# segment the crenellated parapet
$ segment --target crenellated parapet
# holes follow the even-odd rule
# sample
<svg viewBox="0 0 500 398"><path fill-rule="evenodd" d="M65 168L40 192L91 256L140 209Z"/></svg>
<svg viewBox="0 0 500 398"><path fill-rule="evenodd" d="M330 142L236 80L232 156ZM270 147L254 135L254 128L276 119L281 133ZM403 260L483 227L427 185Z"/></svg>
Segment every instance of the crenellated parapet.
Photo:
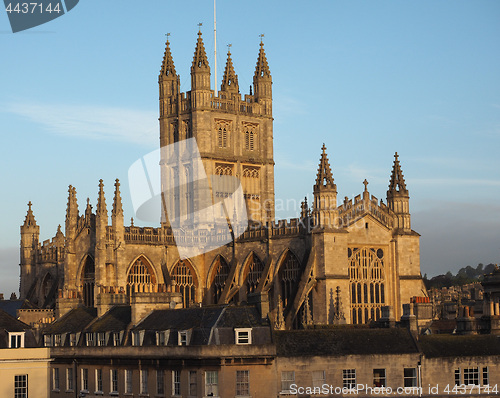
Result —
<svg viewBox="0 0 500 398"><path fill-rule="evenodd" d="M378 202L378 199L372 195L370 200L368 201L363 200L361 195L358 195L352 199L345 198L343 204L338 207L338 222L336 227L348 227L367 214L370 214L386 227L392 229L394 225L394 212L385 205L382 201Z"/></svg>

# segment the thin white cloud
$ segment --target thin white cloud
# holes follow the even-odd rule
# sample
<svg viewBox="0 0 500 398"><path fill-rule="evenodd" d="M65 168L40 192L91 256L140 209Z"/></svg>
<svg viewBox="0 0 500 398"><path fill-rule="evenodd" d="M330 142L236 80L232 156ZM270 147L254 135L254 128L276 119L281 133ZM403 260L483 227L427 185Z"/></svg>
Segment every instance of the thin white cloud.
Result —
<svg viewBox="0 0 500 398"><path fill-rule="evenodd" d="M418 184L427 185L434 184L432 185L440 184L438 185L457 186L468 186L472 185L479 186L500 186L500 180L482 179L471 179L449 178L411 178L411 184Z"/></svg>
<svg viewBox="0 0 500 398"><path fill-rule="evenodd" d="M85 105L81 106L74 105L56 104L14 103L3 106L4 111L21 116L41 125L54 134L100 140L107 140L129 142L145 145L157 144L158 138L158 129L157 114L152 112L113 107L102 107Z"/></svg>

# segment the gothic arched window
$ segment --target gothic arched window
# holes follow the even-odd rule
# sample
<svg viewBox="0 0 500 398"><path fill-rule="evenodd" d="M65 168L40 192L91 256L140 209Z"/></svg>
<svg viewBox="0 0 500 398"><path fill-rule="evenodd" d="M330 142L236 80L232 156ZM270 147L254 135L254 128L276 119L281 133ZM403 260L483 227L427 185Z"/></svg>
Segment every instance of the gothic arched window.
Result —
<svg viewBox="0 0 500 398"><path fill-rule="evenodd" d="M228 276L230 271L230 267L226 260L222 256L218 256L215 261L216 261L215 268L215 275L212 282L212 299L214 304L217 304L222 294L225 287Z"/></svg>
<svg viewBox="0 0 500 398"><path fill-rule="evenodd" d="M248 261L248 271L246 279L247 294L254 292L257 288L264 269L264 265L255 253L252 253L251 257Z"/></svg>
<svg viewBox="0 0 500 398"><path fill-rule="evenodd" d="M95 267L94 260L89 256L87 256L84 266L82 270L82 276L81 276L83 292L83 302L86 307L94 307L94 298L95 276Z"/></svg>
<svg viewBox="0 0 500 398"><path fill-rule="evenodd" d="M290 299L292 299L297 287L298 282L300 277L300 267L299 262L295 255L289 251L288 251L279 272L279 279L281 286L281 297L283 301L283 308L286 308L288 304Z"/></svg>
<svg viewBox="0 0 500 398"><path fill-rule="evenodd" d="M379 318L381 307L385 302L384 291L384 250L380 248L362 247L357 247L353 248L348 248L348 255L349 273L351 288L351 293L352 323L367 323L370 319L374 320Z"/></svg>
<svg viewBox="0 0 500 398"><path fill-rule="evenodd" d="M182 294L183 307L185 308L189 307L189 304L195 302L196 298L196 294L197 282L193 272L192 271L190 266L188 266L186 261L180 260L174 267L171 274L171 278L175 281L180 293Z"/></svg>
<svg viewBox="0 0 500 398"><path fill-rule="evenodd" d="M153 271L150 264L143 257L139 257L134 263L130 269L128 273L127 280L128 285L145 284L156 284L156 279Z"/></svg>

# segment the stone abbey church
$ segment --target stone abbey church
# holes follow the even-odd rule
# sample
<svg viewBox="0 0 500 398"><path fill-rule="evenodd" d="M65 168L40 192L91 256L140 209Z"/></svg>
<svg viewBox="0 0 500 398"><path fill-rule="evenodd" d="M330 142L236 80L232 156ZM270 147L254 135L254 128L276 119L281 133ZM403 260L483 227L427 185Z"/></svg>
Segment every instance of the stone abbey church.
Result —
<svg viewBox="0 0 500 398"><path fill-rule="evenodd" d="M272 94L272 77L262 42L260 46L251 91L242 98L229 51L220 91L212 90L210 80L211 73L201 34L198 34L191 70L191 90L182 94L168 40L159 77L160 147L194 137L207 175L234 176L240 179L249 216L249 228L242 234L220 248L186 259L180 260L170 223L165 219L158 228L125 225L119 181L115 182L112 202L106 199L103 181L99 181L95 211L88 200L85 208L80 213L75 188L69 187L64 233L59 227L53 239L41 242L31 203L21 230L20 268L21 272L20 296L41 308L53 308L57 318L79 306L95 307L99 316L117 305L131 305L132 320L139 320L155 309L247 303L256 305L263 318L268 317L276 328L287 329L336 323L363 324L380 319L384 305L392 308L391 316L398 320L402 313L402 306L416 296L427 296L420 273L419 235L411 229L408 192L397 153L394 161L385 203L368 193L366 179L364 192L350 200L346 198L338 204L337 189L324 144L321 152L317 177L313 184L314 203L303 202L300 218L275 221ZM193 244L202 245L208 237L197 231L185 230L186 236Z"/></svg>

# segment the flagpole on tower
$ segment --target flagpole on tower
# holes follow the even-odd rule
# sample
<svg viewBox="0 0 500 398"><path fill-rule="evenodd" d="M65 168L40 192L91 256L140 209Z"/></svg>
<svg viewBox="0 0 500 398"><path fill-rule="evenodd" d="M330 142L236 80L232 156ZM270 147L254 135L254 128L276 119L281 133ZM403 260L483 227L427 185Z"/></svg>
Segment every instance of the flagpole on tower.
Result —
<svg viewBox="0 0 500 398"><path fill-rule="evenodd" d="M214 88L215 96L217 96L217 58L216 39L216 0L214 0Z"/></svg>

